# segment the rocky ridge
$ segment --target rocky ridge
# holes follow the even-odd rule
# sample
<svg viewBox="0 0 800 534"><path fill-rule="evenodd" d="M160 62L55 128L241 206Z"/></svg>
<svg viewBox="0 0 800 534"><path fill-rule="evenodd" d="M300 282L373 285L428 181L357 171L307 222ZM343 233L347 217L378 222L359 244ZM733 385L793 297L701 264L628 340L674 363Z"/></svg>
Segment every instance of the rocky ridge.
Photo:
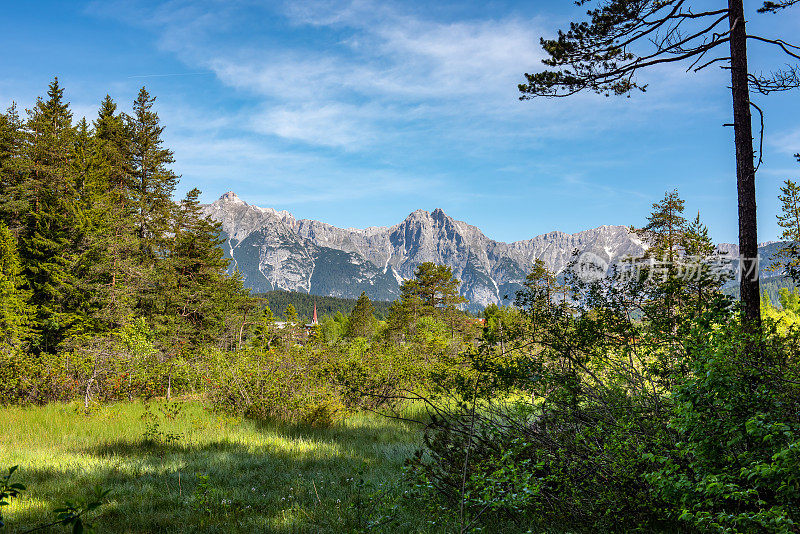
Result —
<svg viewBox="0 0 800 534"><path fill-rule="evenodd" d="M604 226L573 234L554 231L527 240L505 243L490 239L476 227L450 217L440 209L432 211L416 210L401 222L390 227L371 227L363 229L343 229L318 221L294 218L289 212L249 205L231 191L204 207L205 213L222 224L225 254L233 260L230 268L239 270L247 287L257 292L280 289L341 297L355 298L364 290L372 299L391 300L399 296L399 283L411 277L416 266L425 261L448 265L461 283L461 292L475 308L512 299L536 259L541 259L552 271L559 272L565 268L576 249L602 263L610 264L628 256L640 255L644 249L642 243L623 226Z"/></svg>

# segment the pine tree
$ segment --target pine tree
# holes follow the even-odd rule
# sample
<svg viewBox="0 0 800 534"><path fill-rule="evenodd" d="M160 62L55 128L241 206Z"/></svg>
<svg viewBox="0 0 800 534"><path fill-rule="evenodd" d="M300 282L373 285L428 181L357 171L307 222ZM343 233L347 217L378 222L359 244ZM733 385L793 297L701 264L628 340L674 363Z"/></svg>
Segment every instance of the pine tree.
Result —
<svg viewBox="0 0 800 534"><path fill-rule="evenodd" d="M362 291L348 319L347 336L351 338L362 337L370 338L374 333L377 323L372 304L366 293Z"/></svg>
<svg viewBox="0 0 800 534"><path fill-rule="evenodd" d="M682 317L688 313L699 313L704 307L709 297L720 286L722 281L711 276L707 258L714 250L707 228L702 223L699 215L689 224L683 216L684 202L679 196L677 190L666 193L661 201L652 205L653 210L644 228L633 230L649 246L645 256L656 262L639 271L644 285L641 291L649 293L646 307L653 323L658 323L666 335L673 336L677 333Z"/></svg>
<svg viewBox="0 0 800 534"><path fill-rule="evenodd" d="M790 180L786 180L779 196L781 204L781 213L777 216L779 226L783 229L780 238L790 242L779 251L776 256L785 267L787 272L796 282L800 282L800 186ZM800 161L800 155L796 156Z"/></svg>
<svg viewBox="0 0 800 534"><path fill-rule="evenodd" d="M413 306L421 305L422 312L426 314L433 314L435 310L455 307L467 301L457 293L460 283L453 275L450 267L443 265L438 265L432 262L424 262L419 265L414 273L414 278L403 282L400 289L402 298Z"/></svg>
<svg viewBox="0 0 800 534"><path fill-rule="evenodd" d="M686 219L682 215L684 208L684 202L679 196L677 190L665 193L664 200L653 204L653 211L647 219L648 223L645 227L635 232L649 245L648 256L663 259L671 265L675 262L679 254L687 225Z"/></svg>
<svg viewBox="0 0 800 534"><path fill-rule="evenodd" d="M585 90L607 95L629 95L633 91L645 91L647 85L636 78L644 70L660 67L667 63L684 62L695 72L715 65L729 70L731 96L738 200L740 261L744 275L739 282L744 317L749 329L756 331L760 329L760 310L755 167L751 111L751 90L763 95L800 87L797 67L792 65L770 73L760 69L748 70L748 42L757 42L789 56L794 60L798 58L797 47L773 35L763 36L748 31L743 0L728 0L719 4L676 0L601 0L585 13L588 19L570 23L568 31L558 31L556 39L541 39L547 70L525 75L527 83L518 85L523 100L536 97L566 97ZM774 13L798 4L798 0L765 0L758 13ZM588 0L579 0L576 5L588 4Z"/></svg>

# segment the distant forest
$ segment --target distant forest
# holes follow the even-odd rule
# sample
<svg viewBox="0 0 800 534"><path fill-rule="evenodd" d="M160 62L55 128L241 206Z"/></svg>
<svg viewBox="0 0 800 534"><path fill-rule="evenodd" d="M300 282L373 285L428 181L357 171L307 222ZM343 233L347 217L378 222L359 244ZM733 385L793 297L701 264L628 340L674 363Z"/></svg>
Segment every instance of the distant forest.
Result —
<svg viewBox="0 0 800 534"><path fill-rule="evenodd" d="M780 277L762 278L760 281L760 289L762 297L766 296L771 304L777 308L781 307L779 296L781 288L786 288L791 292L798 288L798 285L794 283L790 277L785 276ZM738 300L739 298L739 288L737 284L736 286L724 287L723 292L730 295Z"/></svg>
<svg viewBox="0 0 800 534"><path fill-rule="evenodd" d="M310 321L313 315L314 304L316 303L318 316L320 318L325 315L335 315L337 311L348 317L355 306L356 299L323 296L284 290L275 290L263 293L252 293L253 297L264 300L276 317L283 317L286 308L289 304L293 305L299 316L305 320ZM787 288L792 292L798 287L789 277L761 279L761 293L766 295L773 306L780 308L779 292L781 288ZM378 319L383 320L388 316L392 301L372 301L375 315ZM724 292L739 300L739 286L725 287Z"/></svg>
<svg viewBox="0 0 800 534"><path fill-rule="evenodd" d="M313 315L313 310L316 302L318 317L320 318L324 315L335 315L337 311L348 317L355 306L357 300L327 296L322 296L283 290L275 290L264 293L252 294L259 299L264 299L275 316L283 317L287 306L291 304L302 319L310 321ZM391 302L383 301L372 301L376 318L383 320L388 315Z"/></svg>

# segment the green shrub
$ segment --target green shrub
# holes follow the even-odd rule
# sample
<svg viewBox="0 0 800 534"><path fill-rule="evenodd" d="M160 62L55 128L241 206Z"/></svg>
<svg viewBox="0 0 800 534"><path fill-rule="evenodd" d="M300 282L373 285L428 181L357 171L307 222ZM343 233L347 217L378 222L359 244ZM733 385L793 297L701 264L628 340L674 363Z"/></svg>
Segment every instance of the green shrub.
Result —
<svg viewBox="0 0 800 534"><path fill-rule="evenodd" d="M225 353L218 354L213 364L213 379L209 377L209 396L213 406L221 410L259 419L279 419L283 421L321 426L329 426L341 420L347 412L340 392L325 373L327 352L310 347L293 347L281 350L245 350L237 352L234 358Z"/></svg>
<svg viewBox="0 0 800 534"><path fill-rule="evenodd" d="M673 515L700 532L730 533L737 532L797 533L800 523L800 352L800 337L796 330L788 335L753 335L734 323L707 333L703 344L699 344L690 364L691 374L674 391L674 412L669 425L677 432L676 446L663 453L646 453L653 466L646 479L672 506Z"/></svg>

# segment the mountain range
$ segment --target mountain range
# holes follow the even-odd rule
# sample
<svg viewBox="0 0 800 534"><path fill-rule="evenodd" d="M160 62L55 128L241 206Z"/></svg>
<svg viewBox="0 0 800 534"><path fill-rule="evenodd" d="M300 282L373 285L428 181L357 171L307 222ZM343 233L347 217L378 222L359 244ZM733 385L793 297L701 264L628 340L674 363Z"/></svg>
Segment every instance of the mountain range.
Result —
<svg viewBox="0 0 800 534"><path fill-rule="evenodd" d="M513 300L515 294L536 259L541 259L551 271L559 273L567 266L576 250L601 265L610 265L628 256L640 256L646 247L626 226L604 226L572 234L555 231L526 240L507 243L491 240L476 227L454 219L439 209L432 211L416 210L399 223L389 227L338 228L320 221L294 218L289 212L250 205L229 191L212 203L203 206L205 214L221 223L224 253L231 260L229 268L240 272L246 286L256 293L280 289L334 297L357 298L363 290L372 300L394 300L400 295L399 286L403 280L411 278L418 264L429 261L449 266L461 283L460 292L476 310L490 304ZM737 246L724 244L717 249L726 255L736 255Z"/></svg>

